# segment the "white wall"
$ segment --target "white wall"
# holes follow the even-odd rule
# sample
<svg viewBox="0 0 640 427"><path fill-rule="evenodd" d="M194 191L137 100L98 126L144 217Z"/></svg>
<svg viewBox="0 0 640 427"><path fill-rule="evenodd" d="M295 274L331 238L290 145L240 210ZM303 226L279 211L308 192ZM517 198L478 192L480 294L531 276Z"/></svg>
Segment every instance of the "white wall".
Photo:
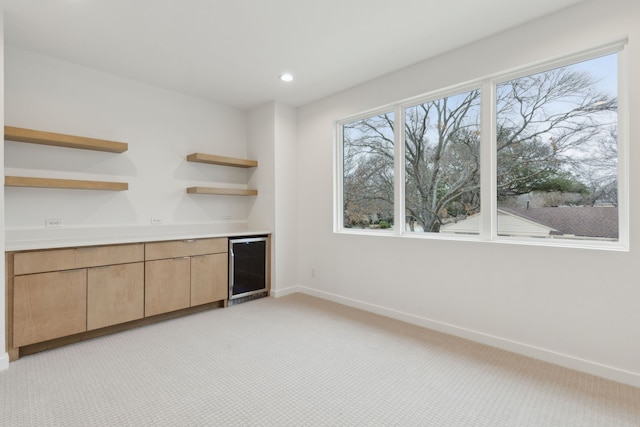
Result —
<svg viewBox="0 0 640 427"><path fill-rule="evenodd" d="M297 202L297 139L296 109L280 104L276 104L274 121L276 138L274 150L275 160L275 169L274 174L276 190L275 195L275 254L274 267L276 271L276 295L281 295L298 286L297 270L298 252L296 230L298 221Z"/></svg>
<svg viewBox="0 0 640 427"><path fill-rule="evenodd" d="M296 126L296 109L274 102L252 110L249 115L249 158L261 158L258 168L253 171L249 182L250 186L259 190L259 197L253 201L248 224L250 229L264 229L273 231L272 238L271 264L272 294L280 296L297 286L297 241L295 237L297 220L296 207L297 188L296 175L297 171Z"/></svg>
<svg viewBox="0 0 640 427"><path fill-rule="evenodd" d="M195 151L243 158L247 156L247 112L169 91L60 60L7 46L5 62L5 120L7 125L128 142L130 151L122 154L115 154L9 142L5 143L5 174L129 182L129 190L124 192L14 188L6 188L6 229L43 228L45 218L62 218L66 227L149 225L151 217L161 218L166 224L207 223L221 221L228 215L234 220L247 220L252 198L193 195L185 194L188 186L232 186L245 188L251 172L244 169L185 162L185 156Z"/></svg>
<svg viewBox="0 0 640 427"><path fill-rule="evenodd" d="M1 291L0 294L0 371L8 368L9 359L6 351L5 332L6 309L5 292L5 286L0 286ZM1 225L4 223L4 182L0 188L0 231L0 247L4 249L5 243L4 230ZM0 63L4 63L4 12L0 9ZM4 69L0 66L0 99L4 99ZM0 106L0 128L4 130L4 101ZM5 278L5 263L0 261L0 277ZM4 160L4 149L0 151L0 165ZM4 180L4 175L2 179Z"/></svg>
<svg viewBox="0 0 640 427"><path fill-rule="evenodd" d="M117 154L43 146L6 141L0 159L4 156L5 175L11 175L129 182L129 191L120 192L0 187L4 193L0 224L4 224L0 237L1 248L5 246L5 231L29 230L42 238L55 233L101 228L103 233L122 234L122 226L160 227L150 225L151 217L159 218L167 225L220 223L222 227L247 224L254 197L187 195L186 188L190 186L226 186L246 188L252 170L186 162L185 157L194 151L240 158L247 157L247 136L248 114L240 110L162 89L21 49L6 47L0 43L4 51L3 108L2 117L6 125L127 142L130 150L122 154ZM2 284L0 295L0 370L8 368L8 357L5 346L5 292ZM66 227L62 230L45 230L45 218L62 218ZM229 216L233 223L223 222ZM4 277L4 262L0 271Z"/></svg>
<svg viewBox="0 0 640 427"><path fill-rule="evenodd" d="M637 117L640 111L640 25L640 4L634 0L604 1L585 2L556 14L359 86L304 107L298 111L299 203L298 243L300 288L305 292L371 310L599 375L640 386L640 266L638 255L640 240L640 218L636 213L640 206L640 172L632 167L630 174L631 201L630 252L621 252L526 246L483 242L468 242L336 234L332 233L334 120L406 98L514 68L559 57L629 37L630 117ZM635 143L640 133L638 122L630 120L631 165L640 164L640 154ZM310 268L316 268L316 278L310 275Z"/></svg>
<svg viewBox="0 0 640 427"><path fill-rule="evenodd" d="M253 159L260 159L258 167L252 170L252 174L249 181L249 187L258 189L259 197L252 201L252 208L248 218L252 228L263 229L272 229L275 224L275 157L274 153L275 137L275 124L274 120L275 110L275 103L269 103L254 109L249 113L248 128L248 158Z"/></svg>
<svg viewBox="0 0 640 427"><path fill-rule="evenodd" d="M277 287L276 279L277 273L275 266L277 238L274 228L276 223L275 216L275 195L276 191L275 182L275 160L274 149L276 140L274 116L276 107L274 103L269 103L254 109L249 113L248 140L248 158L253 159L260 159L258 167L253 170L249 183L250 187L258 189L258 197L254 198L249 216L249 229L272 230L271 249L271 286L273 292Z"/></svg>

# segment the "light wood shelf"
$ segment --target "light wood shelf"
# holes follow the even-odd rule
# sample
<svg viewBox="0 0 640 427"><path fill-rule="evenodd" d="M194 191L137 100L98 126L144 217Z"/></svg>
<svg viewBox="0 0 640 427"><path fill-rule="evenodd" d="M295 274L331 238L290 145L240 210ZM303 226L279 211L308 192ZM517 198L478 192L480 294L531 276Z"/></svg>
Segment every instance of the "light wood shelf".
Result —
<svg viewBox="0 0 640 427"><path fill-rule="evenodd" d="M191 194L214 195L225 195L248 196L256 196L258 193L258 191L254 189L235 189L225 188L203 187L187 187L187 193Z"/></svg>
<svg viewBox="0 0 640 427"><path fill-rule="evenodd" d="M194 162L204 163L227 166L237 167L244 168L250 168L258 166L258 162L254 160L250 160L227 157L220 156L201 153L194 153L187 156L187 161Z"/></svg>
<svg viewBox="0 0 640 427"><path fill-rule="evenodd" d="M117 153L121 153L128 150L128 145L127 143L84 137L41 131L14 127L9 126L5 126L4 131L4 136L5 140L29 143L53 146L80 149L108 152Z"/></svg>
<svg viewBox="0 0 640 427"><path fill-rule="evenodd" d="M47 188L70 189L102 190L113 191L123 191L128 190L128 183L81 180L58 179L46 178L23 177L11 176L5 176L5 186L10 187L28 187Z"/></svg>

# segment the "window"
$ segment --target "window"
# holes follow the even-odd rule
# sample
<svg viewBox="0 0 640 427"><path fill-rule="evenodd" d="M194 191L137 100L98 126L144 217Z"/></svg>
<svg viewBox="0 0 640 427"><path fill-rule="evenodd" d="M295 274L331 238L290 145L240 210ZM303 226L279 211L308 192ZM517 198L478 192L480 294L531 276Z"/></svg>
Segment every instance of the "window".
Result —
<svg viewBox="0 0 640 427"><path fill-rule="evenodd" d="M343 224L344 228L377 229L387 229L393 226L394 222L394 112L389 112L342 124L342 188Z"/></svg>
<svg viewBox="0 0 640 427"><path fill-rule="evenodd" d="M404 109L405 125L405 200L406 222L405 231L414 232L440 232L450 224L478 213L480 209L480 90L473 90L468 92L442 98L408 107ZM471 226L467 231L472 234L477 234L479 230L476 226Z"/></svg>
<svg viewBox="0 0 640 427"><path fill-rule="evenodd" d="M618 160L617 137L617 54L612 54L571 65L513 79L499 84L496 89L497 211L497 233L502 236L584 239L618 240Z"/></svg>
<svg viewBox="0 0 640 427"><path fill-rule="evenodd" d="M624 151L624 129L619 133L618 64L622 44L571 60L467 84L464 90L441 91L438 95L401 103L375 113L338 122L339 183L337 192L339 207L338 230L372 229L398 235L513 241L617 248L628 243L625 167L618 155ZM488 163L481 170L481 158Z"/></svg>

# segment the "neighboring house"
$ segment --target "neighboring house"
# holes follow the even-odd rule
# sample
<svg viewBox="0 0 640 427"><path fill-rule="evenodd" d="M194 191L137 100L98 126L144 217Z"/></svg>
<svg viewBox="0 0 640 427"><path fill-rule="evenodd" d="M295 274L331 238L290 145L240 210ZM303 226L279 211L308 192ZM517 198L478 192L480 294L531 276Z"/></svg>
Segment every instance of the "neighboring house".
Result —
<svg viewBox="0 0 640 427"><path fill-rule="evenodd" d="M503 236L540 237L587 238L618 240L618 209L614 206L590 207L570 207L517 208L498 208L498 235ZM467 234L477 234L480 228L479 215L473 215L463 220L442 226L440 232L444 233Z"/></svg>

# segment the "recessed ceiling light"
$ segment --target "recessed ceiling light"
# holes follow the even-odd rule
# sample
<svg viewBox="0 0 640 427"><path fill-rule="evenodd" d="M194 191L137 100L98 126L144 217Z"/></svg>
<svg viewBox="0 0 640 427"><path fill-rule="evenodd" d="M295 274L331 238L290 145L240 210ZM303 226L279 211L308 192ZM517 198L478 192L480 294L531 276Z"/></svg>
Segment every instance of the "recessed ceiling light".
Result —
<svg viewBox="0 0 640 427"><path fill-rule="evenodd" d="M289 82L293 81L293 76L289 73L285 73L281 75L280 76L280 80L284 81L285 82Z"/></svg>

